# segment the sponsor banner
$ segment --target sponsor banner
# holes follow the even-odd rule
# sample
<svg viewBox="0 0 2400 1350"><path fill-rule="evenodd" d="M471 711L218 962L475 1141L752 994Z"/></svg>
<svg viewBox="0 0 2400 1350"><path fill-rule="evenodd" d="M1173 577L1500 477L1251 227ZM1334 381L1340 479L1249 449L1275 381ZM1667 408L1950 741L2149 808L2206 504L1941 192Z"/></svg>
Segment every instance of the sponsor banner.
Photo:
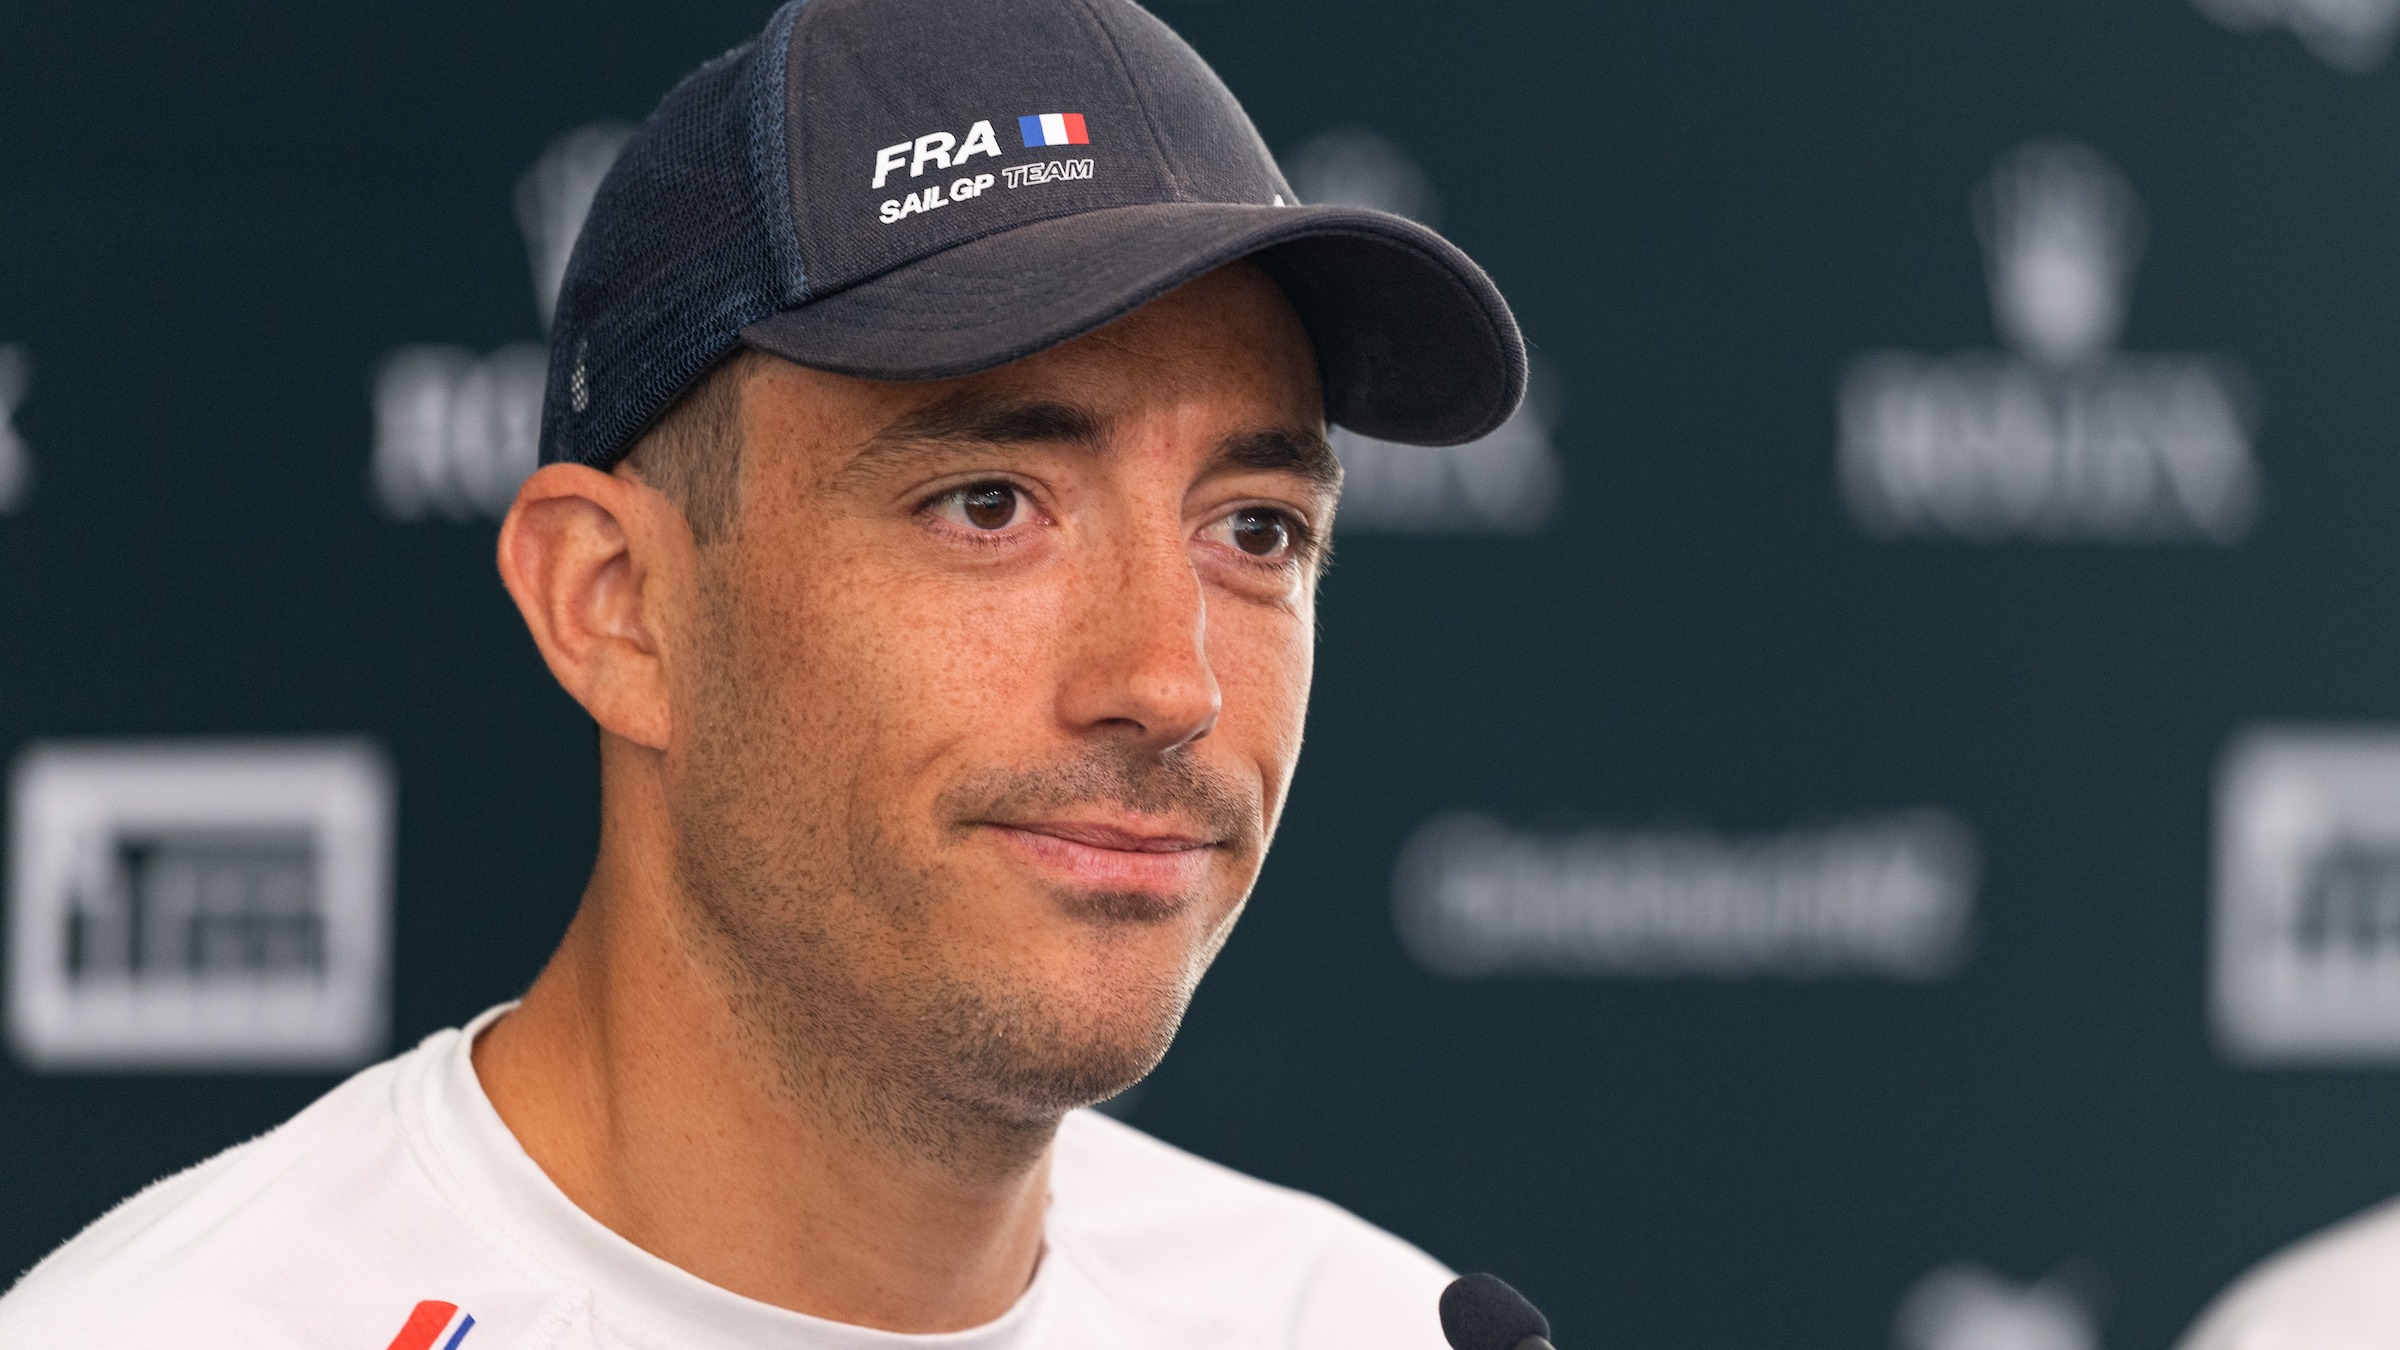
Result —
<svg viewBox="0 0 2400 1350"><path fill-rule="evenodd" d="M2258 497L2252 386L2238 364L2216 355L2127 355L2115 351L2144 227L2138 203L2120 173L2086 146L2042 141L2006 155L1973 199L1995 316L2010 349L1938 355L1891 351L1869 353L1851 364L1838 395L1840 489L1856 524L1872 537L2002 541L2232 544L2247 534Z"/></svg>
<svg viewBox="0 0 2400 1350"><path fill-rule="evenodd" d="M1521 831L1474 812L1441 816L1420 827L1402 851L1394 877L1395 919L1406 948L1422 967L1453 979L1508 973L1625 978L1692 976L1720 978L1861 976L1923 981L1946 977L1967 958L1980 853L1969 827L1947 811L1928 808L1828 826L1741 837L1694 829Z"/></svg>
<svg viewBox="0 0 2400 1350"><path fill-rule="evenodd" d="M32 483L32 463L29 449L14 425L14 416L29 392L31 383L31 358L25 346L0 344L0 514L12 513L22 507L29 496Z"/></svg>
<svg viewBox="0 0 2400 1350"><path fill-rule="evenodd" d="M1459 447L1400 446L1336 427L1330 439L1346 473L1336 524L1337 533L1524 535L1540 532L1553 516L1564 476L1552 436L1561 412L1561 380L1554 370L1537 360L1527 401L1507 423L1485 438ZM1283 156L1283 169L1304 203L1368 207L1438 226L1442 203L1430 178L1398 143L1365 128L1341 127L1317 135Z"/></svg>
<svg viewBox="0 0 2400 1350"><path fill-rule="evenodd" d="M2259 728L2239 736L2223 757L2218 776L2210 1004L2218 1046L2231 1060L2250 1064L2400 1063L2400 726Z"/></svg>
<svg viewBox="0 0 2400 1350"><path fill-rule="evenodd" d="M1499 429L1476 441L1452 447L1399 446L1335 427L1329 439L1344 468L1343 490L1335 521L1336 533L1529 535L1540 532L1554 516L1564 474L1551 435L1558 408L1556 377L1537 361L1525 403Z"/></svg>
<svg viewBox="0 0 2400 1350"><path fill-rule="evenodd" d="M2311 53L2331 67L2352 74L2365 74L2379 67L2387 57L2396 29L2400 29L2400 0L2194 0L2200 11L2224 26L2244 33L2275 26L2289 30Z"/></svg>
<svg viewBox="0 0 2400 1350"><path fill-rule="evenodd" d="M353 1066L381 1054L386 1038L393 804L391 774L380 752L364 741L45 743L27 749L13 767L10 806L8 1029L18 1055L37 1068L92 1070L183 1068L315 1070Z"/></svg>
<svg viewBox="0 0 2400 1350"><path fill-rule="evenodd" d="M540 427L549 358L545 347L528 341L481 354L453 345L406 345L386 354L373 377L374 437L369 474L371 494L386 515L401 521L496 519L505 514L518 488L538 465ZM537 311L547 331L573 246L601 182L631 132L624 125L604 121L560 136L520 178L515 191L515 214L526 244Z"/></svg>
<svg viewBox="0 0 2400 1350"><path fill-rule="evenodd" d="M497 519L506 513L518 488L538 465L540 424L549 361L546 348L524 342L484 355L453 346L408 346L388 354L376 373L373 395L375 433L371 461L371 482L378 505L394 519Z"/></svg>

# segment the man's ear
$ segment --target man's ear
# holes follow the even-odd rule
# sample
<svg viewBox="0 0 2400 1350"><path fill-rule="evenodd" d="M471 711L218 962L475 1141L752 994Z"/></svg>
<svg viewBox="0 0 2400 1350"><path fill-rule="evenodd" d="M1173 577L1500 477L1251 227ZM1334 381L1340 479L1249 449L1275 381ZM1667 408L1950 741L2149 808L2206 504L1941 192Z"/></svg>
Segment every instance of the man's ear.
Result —
<svg viewBox="0 0 2400 1350"><path fill-rule="evenodd" d="M523 483L499 531L498 568L553 676L605 731L653 750L665 750L672 727L668 677L661 640L687 607L695 578L696 548L680 511L662 494L633 477L570 464L550 464Z"/></svg>

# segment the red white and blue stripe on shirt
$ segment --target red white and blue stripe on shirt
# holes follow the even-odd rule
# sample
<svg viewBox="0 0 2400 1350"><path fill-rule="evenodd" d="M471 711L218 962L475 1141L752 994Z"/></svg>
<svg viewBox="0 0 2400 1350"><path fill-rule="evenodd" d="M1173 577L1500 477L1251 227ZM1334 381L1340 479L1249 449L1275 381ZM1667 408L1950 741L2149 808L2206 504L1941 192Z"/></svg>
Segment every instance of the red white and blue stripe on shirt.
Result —
<svg viewBox="0 0 2400 1350"><path fill-rule="evenodd" d="M1084 115L1078 112L1025 115L1019 118L1021 134L1025 148L1089 144Z"/></svg>
<svg viewBox="0 0 2400 1350"><path fill-rule="evenodd" d="M455 1304L434 1300L426 1300L418 1303L386 1350L443 1350L458 1350L475 1321L472 1315L462 1312Z"/></svg>

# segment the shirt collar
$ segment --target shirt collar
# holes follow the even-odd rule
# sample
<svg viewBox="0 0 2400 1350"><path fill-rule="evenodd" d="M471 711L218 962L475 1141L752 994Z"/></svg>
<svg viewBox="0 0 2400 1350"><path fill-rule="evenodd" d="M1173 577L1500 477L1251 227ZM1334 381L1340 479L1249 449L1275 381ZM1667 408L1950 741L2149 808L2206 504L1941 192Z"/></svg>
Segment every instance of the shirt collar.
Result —
<svg viewBox="0 0 2400 1350"><path fill-rule="evenodd" d="M967 1331L905 1335L807 1316L724 1290L638 1247L580 1210L532 1160L494 1109L474 1069L471 1050L476 1037L516 1005L508 1002L486 1011L460 1030L437 1033L420 1047L398 1085L400 1111L410 1133L424 1142L440 1179L459 1202L481 1208L484 1217L561 1278L588 1291L597 1319L645 1327L693 1350L754 1350L758 1347L790 1347L794 1350L1021 1350L1041 1343L1039 1328L1057 1262L1045 1256L1024 1295L998 1319Z"/></svg>

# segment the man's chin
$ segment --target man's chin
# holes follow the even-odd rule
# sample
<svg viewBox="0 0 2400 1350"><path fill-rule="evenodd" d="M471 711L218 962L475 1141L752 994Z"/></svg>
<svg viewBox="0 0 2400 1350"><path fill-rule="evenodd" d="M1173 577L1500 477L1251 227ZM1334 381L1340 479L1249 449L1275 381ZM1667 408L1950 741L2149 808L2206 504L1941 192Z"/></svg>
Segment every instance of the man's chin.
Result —
<svg viewBox="0 0 2400 1350"><path fill-rule="evenodd" d="M1188 913L1199 901L1191 892L1162 893L1146 891L1061 890L1053 892L1057 904L1067 916L1080 922L1109 926L1122 925L1153 927L1169 923Z"/></svg>
<svg viewBox="0 0 2400 1350"><path fill-rule="evenodd" d="M1127 1000L1110 1000L1115 1006L1091 1010L1089 1018L1034 1015L1021 1005L979 1020L978 1032L957 1046L963 1089L1002 1115L1023 1124L1038 1124L1113 1097L1147 1076L1162 1059L1180 1023L1184 1000L1176 997L1169 1006L1130 1007Z"/></svg>
<svg viewBox="0 0 2400 1350"><path fill-rule="evenodd" d="M1097 1105L1121 1094L1143 1080L1150 1070L1145 1068L1135 1071L1084 1074L1046 1079L1037 1084L1022 1081L1015 1085L1018 1089L996 1103L998 1115L1009 1123L1028 1128L1048 1128L1073 1111Z"/></svg>

